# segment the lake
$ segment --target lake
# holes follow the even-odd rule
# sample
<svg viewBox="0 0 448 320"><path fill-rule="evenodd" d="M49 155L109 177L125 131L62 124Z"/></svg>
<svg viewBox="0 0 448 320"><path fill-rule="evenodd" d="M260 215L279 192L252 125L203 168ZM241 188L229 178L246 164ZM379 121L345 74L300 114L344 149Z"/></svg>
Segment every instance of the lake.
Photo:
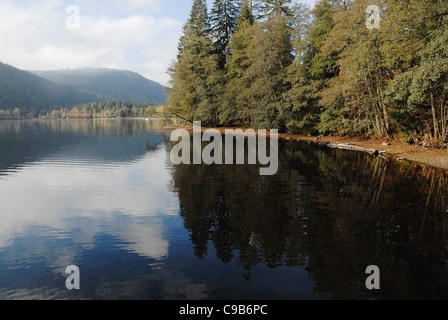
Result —
<svg viewBox="0 0 448 320"><path fill-rule="evenodd" d="M279 170L275 176L260 176L257 165L173 165L170 160L170 132L163 131L164 121L122 120L53 120L49 121L0 121L0 299L109 299L188 300L316 300L351 299L448 299L448 176L446 172L405 162L397 163L363 153L330 149L313 144L293 141L279 141ZM381 290L368 290L366 268L375 264L381 271ZM81 290L68 290L66 268L71 265L79 266Z"/></svg>

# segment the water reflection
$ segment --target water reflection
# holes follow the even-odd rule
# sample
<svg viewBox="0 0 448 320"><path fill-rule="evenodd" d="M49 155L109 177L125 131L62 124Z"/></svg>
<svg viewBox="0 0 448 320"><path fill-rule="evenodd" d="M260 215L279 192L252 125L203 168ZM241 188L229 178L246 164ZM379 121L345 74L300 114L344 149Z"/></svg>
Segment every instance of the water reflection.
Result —
<svg viewBox="0 0 448 320"><path fill-rule="evenodd" d="M168 250L169 242L164 236L163 217L175 215L177 208L176 198L167 190L168 173L163 170L166 163L165 152L158 147L148 150L148 145L163 146L164 135L154 129L154 123L139 121L37 121L1 123L2 165L3 178L0 178L0 192L2 199L2 207L0 211L0 298L66 298L67 294L61 279L65 279L65 267L72 264L83 265L83 282L90 283L80 297L87 298L98 298L97 288L101 282L97 275L112 271L104 280L106 284L115 278L118 283L127 274L133 274L131 267L137 263L134 257L149 259L154 264L164 260L169 254ZM134 288L126 288L127 294L112 291L109 296L98 296L103 298L132 295Z"/></svg>
<svg viewBox="0 0 448 320"><path fill-rule="evenodd" d="M447 246L447 174L437 170L409 164L401 165L360 153L326 149L308 144L289 141L281 143L280 172L272 177L260 177L256 167L244 166L178 166L173 173L175 190L179 195L181 212L195 249L195 255L200 258L207 256L210 245L214 246L218 258L225 263L235 260L244 271L244 276L249 280L259 264L272 268L283 266L304 268L312 280L315 292L323 293L324 297L349 299L370 298L400 299L405 298L444 298L448 296L446 260ZM364 270L371 264L379 266L382 271L382 290L375 292L366 291Z"/></svg>
<svg viewBox="0 0 448 320"><path fill-rule="evenodd" d="M47 120L39 121L31 120L29 121L1 121L0 126L0 173L19 170L23 164L39 161L43 157L56 154L56 158L61 155L70 159L74 158L83 161L96 160L97 164L104 160L118 162L124 162L131 161L145 154L145 143L149 146L160 145L162 141L160 134L145 135L145 130L150 130L154 133L164 125L163 121L93 120ZM117 148L115 144L125 137L133 137L124 144Z"/></svg>
<svg viewBox="0 0 448 320"><path fill-rule="evenodd" d="M312 144L284 141L280 143L279 172L274 176L259 176L259 167L248 165L222 166L172 165L168 159L171 146L168 133L160 130L164 123L120 120L90 121L63 121L8 121L0 123L0 299L366 299L444 299L448 297L447 260L447 173L408 163L393 163L361 153L322 148ZM79 265L82 275L80 292L70 292L65 289L65 267L72 264ZM368 291L365 287L365 268L373 264L381 268L381 291Z"/></svg>

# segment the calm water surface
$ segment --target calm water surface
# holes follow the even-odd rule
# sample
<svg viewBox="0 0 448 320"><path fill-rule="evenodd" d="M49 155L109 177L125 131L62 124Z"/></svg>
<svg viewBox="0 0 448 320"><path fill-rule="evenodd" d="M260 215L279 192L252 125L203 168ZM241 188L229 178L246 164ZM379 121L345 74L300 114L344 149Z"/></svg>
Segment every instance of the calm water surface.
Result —
<svg viewBox="0 0 448 320"><path fill-rule="evenodd" d="M308 144L289 141L280 143L280 168L277 176L261 177L257 166L173 166L169 159L169 133L161 130L163 123L155 121L95 120L57 121L0 121L0 299L248 299L290 300L311 299L448 299L448 228L447 173L407 163L393 163L361 153L333 150ZM76 264L81 270L81 290L70 291L65 288L65 268ZM366 268L371 264L381 268L381 290L371 292L365 288Z"/></svg>

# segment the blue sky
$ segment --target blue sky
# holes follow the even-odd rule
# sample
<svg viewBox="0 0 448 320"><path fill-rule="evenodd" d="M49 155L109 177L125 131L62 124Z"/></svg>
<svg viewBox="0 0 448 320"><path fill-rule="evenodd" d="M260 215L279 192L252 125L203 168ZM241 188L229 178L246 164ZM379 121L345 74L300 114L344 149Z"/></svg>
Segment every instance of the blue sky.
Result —
<svg viewBox="0 0 448 320"><path fill-rule="evenodd" d="M166 71L176 56L178 40L182 32L182 27L188 18L192 0L95 0L0 0L0 38L2 42L0 53L0 61L24 70L52 70L72 68L95 67L115 68L135 71L150 79L167 85L169 78ZM79 28L66 28L75 25L74 12L66 9L71 6L79 7ZM315 0L298 0L296 1L312 5Z"/></svg>

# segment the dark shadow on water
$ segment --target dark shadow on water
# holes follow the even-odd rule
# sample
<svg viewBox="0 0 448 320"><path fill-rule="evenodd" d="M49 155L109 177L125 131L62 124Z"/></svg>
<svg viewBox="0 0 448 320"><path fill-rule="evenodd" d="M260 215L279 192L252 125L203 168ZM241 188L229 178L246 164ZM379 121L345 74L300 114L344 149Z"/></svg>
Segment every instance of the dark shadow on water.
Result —
<svg viewBox="0 0 448 320"><path fill-rule="evenodd" d="M196 256L202 258L208 255L209 245L214 245L217 257L224 263L235 262L240 266L245 277L250 281L252 272L259 263L273 269L282 266L305 268L314 283L314 291L333 299L443 299L448 297L447 248L447 216L448 212L446 172L411 164L403 165L361 153L327 149L310 144L290 141L280 143L280 170L275 176L259 176L258 166L236 165L178 165L173 170L173 189L179 197L182 218L190 233ZM381 291L366 291L366 268L370 265L378 265L381 271Z"/></svg>

